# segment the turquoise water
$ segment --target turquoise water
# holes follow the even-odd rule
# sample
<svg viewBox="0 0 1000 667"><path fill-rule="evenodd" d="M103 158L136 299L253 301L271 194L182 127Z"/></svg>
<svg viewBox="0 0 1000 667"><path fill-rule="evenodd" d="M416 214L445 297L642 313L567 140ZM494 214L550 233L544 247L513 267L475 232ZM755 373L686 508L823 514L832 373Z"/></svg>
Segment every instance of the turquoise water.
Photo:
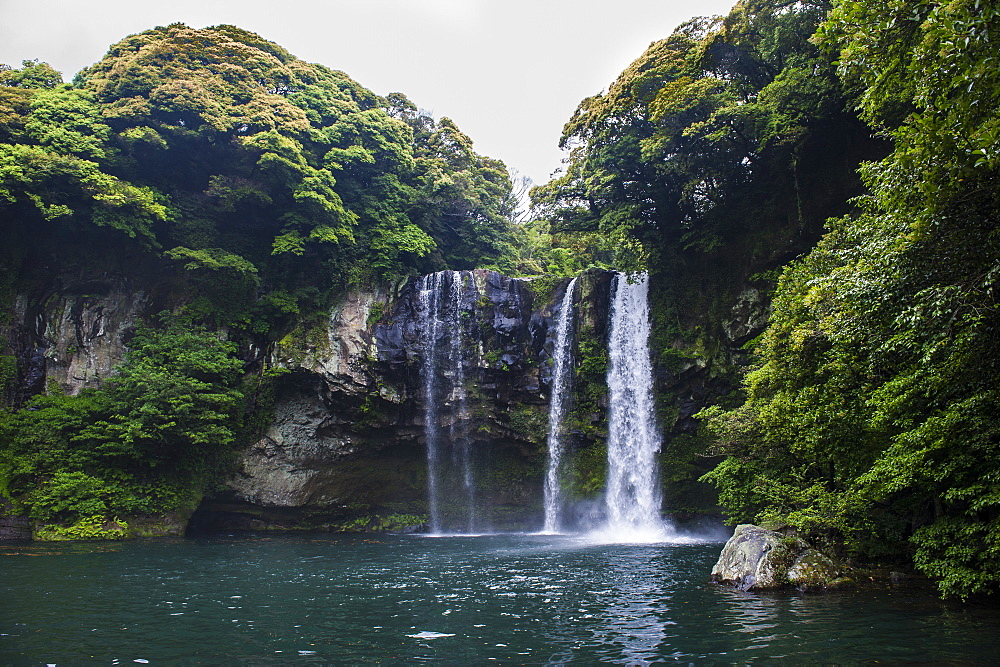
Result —
<svg viewBox="0 0 1000 667"><path fill-rule="evenodd" d="M568 537L548 536L423 537L417 536L284 536L162 540L125 543L1 546L0 554L0 664L188 664L381 663L516 664L677 661L698 663L914 661L993 662L1000 653L1000 615L995 607L948 605L922 592L901 590L819 595L758 595L742 593L706 583L721 544L599 545Z"/></svg>

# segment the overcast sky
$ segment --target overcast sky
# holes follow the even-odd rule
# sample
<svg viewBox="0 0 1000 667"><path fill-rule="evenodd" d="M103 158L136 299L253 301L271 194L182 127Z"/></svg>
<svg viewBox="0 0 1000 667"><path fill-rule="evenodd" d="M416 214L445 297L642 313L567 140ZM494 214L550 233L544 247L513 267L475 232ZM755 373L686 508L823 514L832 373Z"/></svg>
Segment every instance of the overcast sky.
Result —
<svg viewBox="0 0 1000 667"><path fill-rule="evenodd" d="M0 62L18 67L24 58L50 62L69 81L78 70L99 60L113 42L155 26L181 22L196 28L227 23L258 33L302 59L342 70L379 95L399 91L436 117L450 117L474 140L477 152L502 159L510 168L543 184L563 157L557 145L562 127L583 98L604 90L651 42L669 35L676 26L692 17L726 13L735 0L349 0L172 0L165 2L135 0L0 0Z"/></svg>

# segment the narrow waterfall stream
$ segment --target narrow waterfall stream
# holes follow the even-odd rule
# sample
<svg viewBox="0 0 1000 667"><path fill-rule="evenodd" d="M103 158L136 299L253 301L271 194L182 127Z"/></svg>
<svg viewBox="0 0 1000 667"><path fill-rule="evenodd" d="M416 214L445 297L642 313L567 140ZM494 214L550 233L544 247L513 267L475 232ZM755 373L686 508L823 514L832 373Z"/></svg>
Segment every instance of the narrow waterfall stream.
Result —
<svg viewBox="0 0 1000 667"><path fill-rule="evenodd" d="M469 417L466 383L467 348L465 326L466 303L476 299L476 287L471 272L443 271L422 277L418 284L421 331L423 339L423 357L421 370L424 394L424 429L427 451L428 500L431 532L435 534L450 532L474 532L477 527L476 490L470 440L466 433ZM449 425L445 432L440 426L446 419ZM454 486L459 486L462 491L457 499Z"/></svg>
<svg viewBox="0 0 1000 667"><path fill-rule="evenodd" d="M475 298L475 282L471 274L466 277L463 272L451 271L451 317L449 323L449 334L450 342L448 358L450 372L452 379L452 390L450 398L454 414L449 429L453 469L460 474L467 515L464 530L470 533L476 531L477 517L475 485L471 456L471 442L465 431L470 416L469 412L465 370L468 345L465 340L462 314L463 310L463 300L466 295L467 283Z"/></svg>
<svg viewBox="0 0 1000 667"><path fill-rule="evenodd" d="M648 345L650 326L648 302L648 275L642 274L634 275L631 283L627 274L619 273L613 279L609 347L610 364L607 378L609 390L608 459L606 497L606 526L601 532L618 541L654 541L665 538L666 527L660 516L661 500L657 460L661 444L655 421L652 368Z"/></svg>
<svg viewBox="0 0 1000 667"><path fill-rule="evenodd" d="M560 480L562 456L564 447L563 418L571 389L570 382L572 368L573 330L573 297L577 279L575 276L567 286L561 302L553 349L553 359L554 363L549 406L547 446L548 451L547 468L544 486L544 522L543 533L558 533L562 527L562 513L563 497Z"/></svg>
<svg viewBox="0 0 1000 667"><path fill-rule="evenodd" d="M441 530L440 509L438 505L438 478L440 439L437 396L437 385L436 360L441 290L441 272L421 277L418 286L418 300L420 311L423 341L423 358L421 370L424 394L424 429L427 453L428 496L431 532L438 534Z"/></svg>

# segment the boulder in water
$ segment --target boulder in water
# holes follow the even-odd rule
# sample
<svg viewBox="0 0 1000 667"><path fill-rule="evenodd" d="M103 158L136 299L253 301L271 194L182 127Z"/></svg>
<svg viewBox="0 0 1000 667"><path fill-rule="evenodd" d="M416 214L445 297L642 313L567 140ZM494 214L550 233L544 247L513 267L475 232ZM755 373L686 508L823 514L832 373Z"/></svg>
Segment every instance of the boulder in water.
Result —
<svg viewBox="0 0 1000 667"><path fill-rule="evenodd" d="M725 545L718 561L713 568L711 576L712 581L728 584L741 590L766 590L784 587L788 582L787 575L799 549L787 542L785 537L778 533L751 524L743 524L736 527L734 534Z"/></svg>
<svg viewBox="0 0 1000 667"><path fill-rule="evenodd" d="M827 555L811 547L802 540L786 537L779 533L750 524L738 525L733 536L726 544L711 574L712 581L727 584L744 591L772 590L792 586L804 592L814 592L848 587L854 582L846 574L846 567Z"/></svg>

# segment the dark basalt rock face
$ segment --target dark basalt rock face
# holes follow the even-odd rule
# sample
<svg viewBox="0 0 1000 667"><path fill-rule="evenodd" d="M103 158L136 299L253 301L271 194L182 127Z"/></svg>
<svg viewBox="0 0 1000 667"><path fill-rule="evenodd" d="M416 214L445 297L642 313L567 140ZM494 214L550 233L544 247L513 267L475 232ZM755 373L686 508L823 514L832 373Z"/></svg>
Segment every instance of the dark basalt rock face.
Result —
<svg viewBox="0 0 1000 667"><path fill-rule="evenodd" d="M411 529L427 519L427 469L422 371L425 342L417 279L378 289L351 291L331 310L325 327L297 330L272 345L244 351L249 364L265 362L289 371L276 381L272 422L260 439L242 453L238 472L201 505L190 523L195 530L319 529L324 530ZM436 397L438 427L470 443L483 525L496 529L534 529L540 517L556 309L570 279L516 279L480 269L443 276L444 280L462 279L468 288L462 292L465 367L466 417L462 418L452 397ZM139 320L176 304L177 280L162 266L146 267L128 259L114 271L61 266L16 301L8 337L19 375L7 399L16 406L54 381L68 394L99 384L114 371ZM580 275L575 302L578 367L597 360L585 358L605 348L612 272L593 270ZM661 424L667 434L689 431L690 415L718 393L719 378L697 356L679 366L661 371L657 384L667 403L679 406L676 424ZM606 407L599 370L591 373L591 402L577 414L572 438L582 447L602 439ZM733 307L731 347L753 334L763 325L766 300L750 293Z"/></svg>
<svg viewBox="0 0 1000 667"><path fill-rule="evenodd" d="M150 302L149 295L124 275L108 273L81 280L58 275L41 290L42 294L34 299L22 294L15 302L12 326L8 334L11 348L18 362L19 375L10 400L17 406L32 396L44 391L48 382L56 382L62 391L68 394L76 394L83 388L96 387L113 372L113 368L123 357L126 344L141 316L149 310Z"/></svg>
<svg viewBox="0 0 1000 667"><path fill-rule="evenodd" d="M228 489L202 505L191 523L196 530L309 528L323 530L410 529L428 516L423 367L426 341L417 280L410 280L390 291L375 293L352 292L332 314L326 332L288 336L275 350L272 361L293 371L280 381L272 424L263 438L244 453L240 473L228 482ZM562 284L541 303L528 282L481 269L443 276L442 281L466 280L461 296L466 409L464 420L453 397L436 397L438 425L451 438L470 442L481 523L491 529L531 529L540 517L544 465L554 297L561 296ZM593 297L592 310L607 309L607 290Z"/></svg>
<svg viewBox="0 0 1000 667"><path fill-rule="evenodd" d="M189 525L196 530L237 530L304 529L327 530L412 529L427 519L427 469L422 371L425 343L417 279L409 279L392 286L350 292L330 311L325 327L297 329L278 342L244 351L248 365L263 362L289 371L276 380L271 422L265 433L242 453L237 472L197 510ZM467 416L462 420L451 397L437 397L439 427L470 442L484 529L535 529L540 520L555 314L570 278L514 279L492 271L478 270L457 274L469 287L462 295ZM31 293L18 296L7 334L19 374L7 398L15 406L54 381L68 394L101 383L123 357L127 343L141 319L177 305L178 279L162 266L142 267L137 261L109 271L73 267L54 272ZM591 270L579 277L575 301L578 367L597 361L591 356L605 349L612 272ZM715 392L712 374L696 359L660 374L658 385L668 401L680 405L677 424L661 424L667 433L686 430L691 415ZM577 415L572 438L582 447L602 440L607 402L599 395L603 381L599 370L591 373L591 401ZM734 319L733 342L755 334L765 302L748 299Z"/></svg>
<svg viewBox="0 0 1000 667"><path fill-rule="evenodd" d="M31 540L31 527L29 519L27 517L11 515L11 507L9 502L0 497L0 541L12 540L11 541Z"/></svg>
<svg viewBox="0 0 1000 667"><path fill-rule="evenodd" d="M326 327L296 330L269 348L246 350L248 363L265 362L289 370L276 381L273 417L265 434L242 453L238 472L199 507L189 525L196 530L271 529L359 530L414 527L427 519L427 478L421 367L424 343L416 279L387 288L350 291L330 313ZM460 420L447 399L438 411L442 427L471 442L484 524L496 528L531 528L540 514L554 307L570 279L550 279L542 293L528 280L513 279L491 271L479 270L459 274L474 287L465 293L468 417ZM114 372L139 321L175 304L176 278L162 267L122 266L116 272L96 272L73 266L54 271L34 292L18 296L7 332L18 375L6 399L17 406L55 381L66 394L99 384ZM595 285L581 304L580 318L606 319L609 273L595 272L589 281Z"/></svg>

